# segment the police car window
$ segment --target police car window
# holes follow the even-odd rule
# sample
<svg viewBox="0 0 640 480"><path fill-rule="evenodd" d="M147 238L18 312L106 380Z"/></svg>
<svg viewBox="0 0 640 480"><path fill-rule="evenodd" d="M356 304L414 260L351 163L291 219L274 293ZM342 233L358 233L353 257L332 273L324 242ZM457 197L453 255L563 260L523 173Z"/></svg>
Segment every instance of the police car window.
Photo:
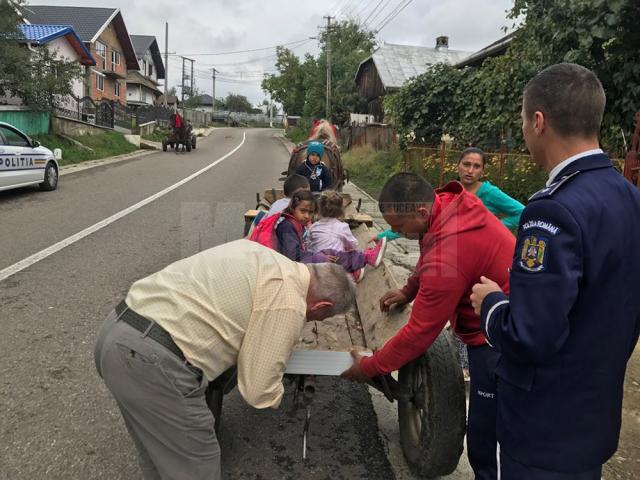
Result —
<svg viewBox="0 0 640 480"><path fill-rule="evenodd" d="M5 140L4 144L11 146L25 147L29 147L29 143L27 139L13 130L3 126L0 126L1 133Z"/></svg>

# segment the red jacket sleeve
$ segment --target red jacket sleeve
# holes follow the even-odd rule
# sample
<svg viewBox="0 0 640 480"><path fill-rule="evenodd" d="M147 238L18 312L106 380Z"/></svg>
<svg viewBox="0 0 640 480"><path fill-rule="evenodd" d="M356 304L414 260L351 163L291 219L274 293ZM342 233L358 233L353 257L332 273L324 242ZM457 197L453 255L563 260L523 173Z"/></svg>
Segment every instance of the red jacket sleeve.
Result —
<svg viewBox="0 0 640 480"><path fill-rule="evenodd" d="M362 359L361 367L365 375L369 377L382 374L386 374L397 370L426 352L446 324L454 315L460 302L468 290L470 281L460 273L455 265L448 263L430 252L420 266L420 272L416 271L416 280L419 284L419 289L414 302L411 315L407 324L377 352L373 356Z"/></svg>
<svg viewBox="0 0 640 480"><path fill-rule="evenodd" d="M420 269L420 259L413 273L409 276L405 285L401 290L403 294L407 297L408 301L410 302L414 300L419 290L420 286L419 267Z"/></svg>

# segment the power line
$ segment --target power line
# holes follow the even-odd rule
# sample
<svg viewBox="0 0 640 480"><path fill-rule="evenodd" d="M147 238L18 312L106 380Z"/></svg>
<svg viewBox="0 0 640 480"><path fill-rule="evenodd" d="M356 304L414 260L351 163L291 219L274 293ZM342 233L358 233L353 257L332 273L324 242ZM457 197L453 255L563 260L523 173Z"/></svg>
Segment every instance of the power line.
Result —
<svg viewBox="0 0 640 480"><path fill-rule="evenodd" d="M378 9L380 6L384 1L385 0L380 0L374 8L369 14L363 22L364 26L371 17Z"/></svg>
<svg viewBox="0 0 640 480"><path fill-rule="evenodd" d="M370 0L367 2L362 2L362 8L360 8L358 13L358 7L354 12L354 13L358 20L360 21L361 19L364 15L371 5L375 0ZM358 23L362 24L362 21Z"/></svg>
<svg viewBox="0 0 640 480"><path fill-rule="evenodd" d="M385 15L382 19L377 22L375 30L395 14L401 6L406 0L399 0L399 3L392 7Z"/></svg>
<svg viewBox="0 0 640 480"><path fill-rule="evenodd" d="M235 66L248 64L255 63L259 62L263 60L273 60L277 59L277 54L270 55L249 60L237 62L223 63L214 63L216 64L208 63L200 63L200 65L210 67ZM303 42L290 49L293 50L301 47L312 41L308 39Z"/></svg>
<svg viewBox="0 0 640 480"><path fill-rule="evenodd" d="M303 43L308 42L308 38L306 39L302 39L295 41L278 45L268 47L264 47L253 49L242 50L225 52L197 53L177 53L171 55L173 56L187 56L185 55L194 56L208 56L227 55L245 53L249 53L259 51L274 49L280 47Z"/></svg>
<svg viewBox="0 0 640 480"><path fill-rule="evenodd" d="M383 0L383 4L381 8L368 20L370 26L373 25L376 20L380 17L390 4L392 0Z"/></svg>
<svg viewBox="0 0 640 480"><path fill-rule="evenodd" d="M394 12L392 12L391 16L387 18L384 22L385 23L378 24L378 25L375 29L378 33L399 14L410 4L411 4L413 0L407 0L402 6L402 4L398 6Z"/></svg>

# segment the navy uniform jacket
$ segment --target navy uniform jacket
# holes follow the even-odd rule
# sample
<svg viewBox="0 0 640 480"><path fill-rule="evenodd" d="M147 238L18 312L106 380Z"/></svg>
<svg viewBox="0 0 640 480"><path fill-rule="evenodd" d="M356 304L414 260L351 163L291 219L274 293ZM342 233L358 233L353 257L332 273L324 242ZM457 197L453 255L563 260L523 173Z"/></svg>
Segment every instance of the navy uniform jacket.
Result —
<svg viewBox="0 0 640 480"><path fill-rule="evenodd" d="M502 450L522 464L559 472L580 472L595 468L607 461L617 449L620 428L624 377L627 362L636 344L640 327L640 192L617 172L606 155L597 154L581 158L565 167L556 177L557 181L534 195L522 214L510 279L510 296L495 292L487 296L482 304L481 323L488 341L501 355L496 371L498 378L498 407L497 436Z"/></svg>

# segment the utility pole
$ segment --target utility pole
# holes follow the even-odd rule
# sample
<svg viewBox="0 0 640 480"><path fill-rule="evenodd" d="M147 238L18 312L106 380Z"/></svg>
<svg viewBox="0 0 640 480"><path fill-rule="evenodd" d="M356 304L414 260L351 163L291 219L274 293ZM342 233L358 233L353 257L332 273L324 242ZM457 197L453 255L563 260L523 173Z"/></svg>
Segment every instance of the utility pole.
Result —
<svg viewBox="0 0 640 480"><path fill-rule="evenodd" d="M169 68L168 63L168 21L165 24L165 68L164 91L164 106L167 107L168 82L168 72Z"/></svg>
<svg viewBox="0 0 640 480"><path fill-rule="evenodd" d="M214 68L212 68L212 78L213 82L212 97L212 116L215 112L215 86L216 74L217 70Z"/></svg>
<svg viewBox="0 0 640 480"><path fill-rule="evenodd" d="M182 72L181 91L181 103L184 103L184 99L185 79L185 57L181 57L182 59Z"/></svg>
<svg viewBox="0 0 640 480"><path fill-rule="evenodd" d="M335 18L329 15L322 17L327 20L326 33L326 111L325 115L328 121L330 119L331 93L331 44L330 40L331 24L331 20Z"/></svg>
<svg viewBox="0 0 640 480"><path fill-rule="evenodd" d="M272 98L271 93L267 90L263 90L264 92L269 94L269 104L268 102L269 118L270 128L273 128L272 107ZM268 77L268 74L264 72L263 77L265 81Z"/></svg>
<svg viewBox="0 0 640 480"><path fill-rule="evenodd" d="M190 98L193 97L194 93L194 60L191 60L191 70L190 87L189 96Z"/></svg>
<svg viewBox="0 0 640 480"><path fill-rule="evenodd" d="M182 71L181 94L181 102L184 102L185 88L189 88L189 97L193 97L193 80L194 62L195 60L182 56ZM185 62L187 61L191 62L191 74L189 84L191 86L187 87L184 83L188 76L185 69Z"/></svg>

